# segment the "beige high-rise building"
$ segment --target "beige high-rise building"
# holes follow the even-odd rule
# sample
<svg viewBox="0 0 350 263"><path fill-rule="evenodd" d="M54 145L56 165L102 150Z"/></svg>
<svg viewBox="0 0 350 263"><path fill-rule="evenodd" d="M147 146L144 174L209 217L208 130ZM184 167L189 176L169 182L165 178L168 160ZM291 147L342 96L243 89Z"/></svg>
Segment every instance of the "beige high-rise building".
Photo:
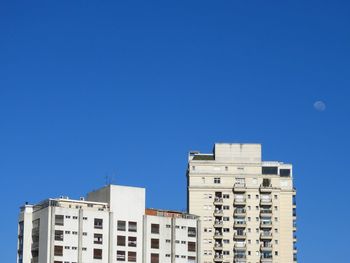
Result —
<svg viewBox="0 0 350 263"><path fill-rule="evenodd" d="M200 216L201 226L201 244L199 244L202 263L220 262L225 263L293 263L297 261L296 254L296 218L295 189L293 185L293 174L292 165L274 161L262 161L260 144L235 144L219 143L214 146L213 153L207 154L196 152L190 152L187 175L188 179L188 213Z"/></svg>

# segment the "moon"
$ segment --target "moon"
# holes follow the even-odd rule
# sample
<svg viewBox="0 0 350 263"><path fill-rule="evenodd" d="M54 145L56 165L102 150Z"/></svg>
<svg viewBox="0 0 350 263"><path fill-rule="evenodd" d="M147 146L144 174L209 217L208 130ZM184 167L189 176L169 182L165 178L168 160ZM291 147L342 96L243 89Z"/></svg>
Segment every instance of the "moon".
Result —
<svg viewBox="0 0 350 263"><path fill-rule="evenodd" d="M320 112L322 112L326 110L326 103L323 101L316 101L313 106L314 106L314 109Z"/></svg>

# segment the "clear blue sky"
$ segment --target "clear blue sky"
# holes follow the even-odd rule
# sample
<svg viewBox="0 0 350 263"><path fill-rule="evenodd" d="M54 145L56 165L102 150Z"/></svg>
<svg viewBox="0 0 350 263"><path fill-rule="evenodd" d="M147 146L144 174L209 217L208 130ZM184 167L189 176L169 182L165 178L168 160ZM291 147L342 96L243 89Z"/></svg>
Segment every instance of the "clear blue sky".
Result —
<svg viewBox="0 0 350 263"><path fill-rule="evenodd" d="M115 175L114 183L147 187L147 206L162 208L186 209L186 185L185 174L188 150L210 152L214 142L257 142L263 144L263 158L293 163L298 194L298 232L299 262L350 262L348 250L350 213L349 208L349 194L350 174L346 167L350 164L350 105L350 1L342 1L99 1L4 1L0 1L0 139L1 211L1 262L14 262L16 253L16 233L18 208L26 201L35 202L64 194L75 198L104 184L106 175ZM324 100L327 106L325 111L314 110L313 103L318 100Z"/></svg>

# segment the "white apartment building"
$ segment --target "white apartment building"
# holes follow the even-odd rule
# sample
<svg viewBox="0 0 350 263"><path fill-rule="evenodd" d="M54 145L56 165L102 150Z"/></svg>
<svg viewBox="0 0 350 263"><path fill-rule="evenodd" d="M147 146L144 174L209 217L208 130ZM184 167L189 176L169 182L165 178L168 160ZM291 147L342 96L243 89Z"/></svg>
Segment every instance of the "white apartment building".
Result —
<svg viewBox="0 0 350 263"><path fill-rule="evenodd" d="M261 159L261 144L224 144L215 144L213 153L207 154L196 152L190 152L189 156L187 173L188 183L188 213L200 216L201 223L200 244L201 263L221 262L226 263L291 263L296 262L296 232L295 196L296 192L293 186L293 174L292 165L279 162L266 162Z"/></svg>
<svg viewBox="0 0 350 263"><path fill-rule="evenodd" d="M23 205L19 216L18 239L18 248L17 263L103 263L126 262L151 263L174 262L185 262L182 257L184 256L192 262L197 262L197 230L198 219L193 216L177 212L171 212L179 217L168 223L165 213L155 210L145 210L145 188L110 185L88 194L86 199L74 200L64 197L46 200L35 205ZM151 222L159 223L159 234L152 233L152 225L154 233L154 227ZM184 230L195 230L196 236L186 235L179 230ZM177 240L184 242L190 247L186 250L184 246L178 245ZM154 240L158 236L159 241L158 248L154 248ZM170 223L171 235L165 235ZM166 245L170 242L171 246L170 251ZM151 216L149 211L153 211ZM164 257L168 261L163 261Z"/></svg>
<svg viewBox="0 0 350 263"><path fill-rule="evenodd" d="M197 235L199 227L199 221L197 216L175 211L168 211L152 209L147 209L144 218L144 253L145 259L144 263L152 263L156 262L167 263L191 263L200 262L197 238Z"/></svg>

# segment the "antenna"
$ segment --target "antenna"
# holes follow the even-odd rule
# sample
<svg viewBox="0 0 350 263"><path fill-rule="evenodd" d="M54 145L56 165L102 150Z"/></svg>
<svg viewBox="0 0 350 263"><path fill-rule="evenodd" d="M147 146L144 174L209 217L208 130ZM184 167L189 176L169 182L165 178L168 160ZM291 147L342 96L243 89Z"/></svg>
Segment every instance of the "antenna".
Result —
<svg viewBox="0 0 350 263"><path fill-rule="evenodd" d="M114 178L115 180L116 172L114 171L110 174L106 173L105 178L105 185L107 186L111 184L115 181Z"/></svg>

